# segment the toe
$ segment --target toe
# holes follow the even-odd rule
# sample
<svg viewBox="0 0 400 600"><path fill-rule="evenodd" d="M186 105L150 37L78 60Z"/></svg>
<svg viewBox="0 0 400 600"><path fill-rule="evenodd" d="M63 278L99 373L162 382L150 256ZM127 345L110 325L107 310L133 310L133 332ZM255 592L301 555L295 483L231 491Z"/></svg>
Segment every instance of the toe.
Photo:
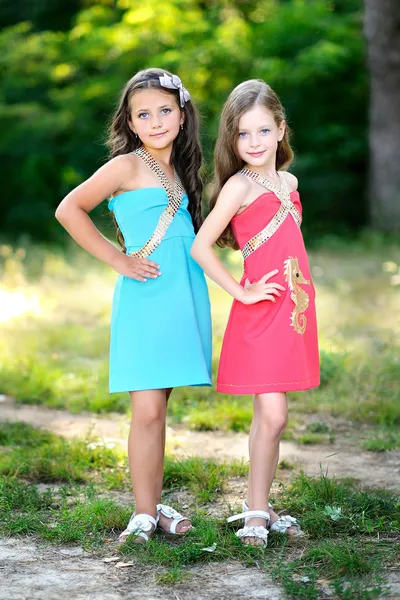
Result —
<svg viewBox="0 0 400 600"><path fill-rule="evenodd" d="M176 531L180 533L184 533L189 531L192 527L192 525L190 521L188 520L184 520L177 524Z"/></svg>

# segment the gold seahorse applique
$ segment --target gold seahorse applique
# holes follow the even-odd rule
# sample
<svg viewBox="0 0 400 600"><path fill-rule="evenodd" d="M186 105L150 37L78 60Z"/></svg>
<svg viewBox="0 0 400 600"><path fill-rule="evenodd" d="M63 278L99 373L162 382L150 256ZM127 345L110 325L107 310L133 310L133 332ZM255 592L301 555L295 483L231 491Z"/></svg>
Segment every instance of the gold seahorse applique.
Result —
<svg viewBox="0 0 400 600"><path fill-rule="evenodd" d="M307 323L307 317L303 314L309 306L309 297L305 290L301 288L299 284L309 284L310 282L305 279L299 267L297 257L290 257L284 261L284 273L291 292L290 296L295 305L295 307L291 315L291 325L297 333L302 334L305 332Z"/></svg>

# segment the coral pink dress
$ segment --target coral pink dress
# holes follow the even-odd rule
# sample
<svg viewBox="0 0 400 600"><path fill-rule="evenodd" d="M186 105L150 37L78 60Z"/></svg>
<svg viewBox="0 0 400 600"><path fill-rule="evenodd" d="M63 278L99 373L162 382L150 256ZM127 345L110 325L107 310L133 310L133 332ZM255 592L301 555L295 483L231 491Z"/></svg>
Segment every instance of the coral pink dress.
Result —
<svg viewBox="0 0 400 600"><path fill-rule="evenodd" d="M280 283L287 290L274 302L264 301L249 306L234 300L223 342L217 382L217 391L232 394L247 394L294 391L317 387L320 382L320 372L315 305L315 291L312 281L308 260L300 227L302 210L298 191L290 192L281 174L281 190L265 191L231 221L232 229L245 259L241 284L244 285L246 278L252 283L257 281L265 274L277 268L280 272L269 280ZM270 183L249 171L243 169L242 173L250 176L265 187L274 188Z"/></svg>

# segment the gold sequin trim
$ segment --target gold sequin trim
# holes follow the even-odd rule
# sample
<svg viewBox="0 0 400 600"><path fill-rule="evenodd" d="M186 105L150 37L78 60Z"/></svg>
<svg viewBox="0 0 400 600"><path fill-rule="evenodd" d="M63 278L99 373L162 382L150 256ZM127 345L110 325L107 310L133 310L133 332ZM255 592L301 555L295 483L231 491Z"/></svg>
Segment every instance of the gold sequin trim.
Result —
<svg viewBox="0 0 400 600"><path fill-rule="evenodd" d="M129 254L133 256L140 258L146 258L160 245L174 217L178 211L182 201L182 197L185 190L174 168L174 182L173 186L158 163L154 159L148 151L141 147L131 153L139 157L154 174L158 178L166 192L168 197L168 205L162 213L155 229L149 240L145 243L143 247L136 251Z"/></svg>
<svg viewBox="0 0 400 600"><path fill-rule="evenodd" d="M242 250L243 257L246 259L263 244L278 230L289 214L292 215L299 228L301 224L301 215L290 199L290 191L286 181L282 173L278 172L281 184L279 188L272 182L251 170L244 168L238 172L247 176L274 193L281 202L281 206L268 224L258 233L245 244Z"/></svg>

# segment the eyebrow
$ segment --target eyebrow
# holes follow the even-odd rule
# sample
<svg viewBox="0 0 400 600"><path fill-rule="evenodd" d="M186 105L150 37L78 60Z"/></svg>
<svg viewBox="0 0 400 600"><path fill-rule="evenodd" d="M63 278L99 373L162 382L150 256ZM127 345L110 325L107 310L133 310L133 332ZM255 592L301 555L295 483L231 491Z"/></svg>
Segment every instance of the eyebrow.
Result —
<svg viewBox="0 0 400 600"><path fill-rule="evenodd" d="M135 111L136 113L143 112L147 112L151 110L147 108L141 108ZM165 104L167 105L163 105L157 108L159 109L160 110L161 110L165 108L171 108L172 106L172 104Z"/></svg>
<svg viewBox="0 0 400 600"><path fill-rule="evenodd" d="M266 124L266 125L259 126L258 129L270 128L270 125ZM248 130L241 128L239 128L239 131L242 132L247 132Z"/></svg>

